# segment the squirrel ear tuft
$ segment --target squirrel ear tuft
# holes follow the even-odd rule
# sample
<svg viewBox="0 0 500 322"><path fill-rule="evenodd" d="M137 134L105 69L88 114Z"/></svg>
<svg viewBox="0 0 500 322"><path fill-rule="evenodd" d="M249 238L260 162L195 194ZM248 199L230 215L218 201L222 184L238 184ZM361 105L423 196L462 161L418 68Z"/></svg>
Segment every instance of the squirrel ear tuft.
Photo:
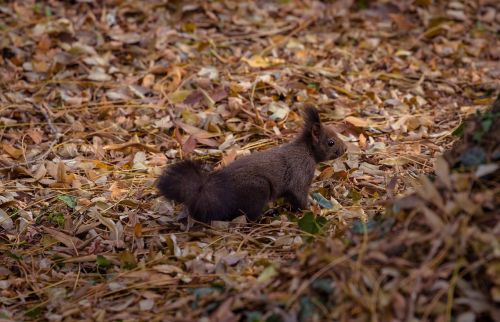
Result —
<svg viewBox="0 0 500 322"><path fill-rule="evenodd" d="M319 127L321 121L320 120L319 114L317 110L312 106L307 106L304 110L305 126L305 130L309 131L313 129L313 127Z"/></svg>

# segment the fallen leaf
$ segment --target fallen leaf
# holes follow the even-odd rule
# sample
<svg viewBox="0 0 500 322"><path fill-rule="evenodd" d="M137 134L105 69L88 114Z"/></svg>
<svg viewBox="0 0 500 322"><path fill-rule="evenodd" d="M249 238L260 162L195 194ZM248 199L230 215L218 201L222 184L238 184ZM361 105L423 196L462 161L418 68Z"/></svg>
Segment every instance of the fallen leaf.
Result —
<svg viewBox="0 0 500 322"><path fill-rule="evenodd" d="M20 149L16 148L9 144L3 143L2 144L2 149L8 154L15 159L16 159L22 156L23 155L23 151Z"/></svg>
<svg viewBox="0 0 500 322"><path fill-rule="evenodd" d="M110 37L115 40L128 44L131 44L139 42L142 38L142 36L141 35L137 33L131 32L132 33L114 34L110 34Z"/></svg>
<svg viewBox="0 0 500 322"><path fill-rule="evenodd" d="M402 156L398 156L396 157L392 157L383 159L378 162L383 165L394 166L403 166L410 163L411 161L411 159L407 157Z"/></svg>
<svg viewBox="0 0 500 322"><path fill-rule="evenodd" d="M278 273L274 266L272 265L268 266L258 275L257 282L260 283L265 283L269 281L278 274Z"/></svg>
<svg viewBox="0 0 500 322"><path fill-rule="evenodd" d="M43 230L58 241L65 245L67 247L72 250L76 249L80 248L79 247L83 242L83 241L76 237L70 236L64 233L54 229L47 227L43 227Z"/></svg>
<svg viewBox="0 0 500 322"><path fill-rule="evenodd" d="M175 104L183 102L191 93L191 91L187 90L177 90L169 95L169 98L171 102Z"/></svg>
<svg viewBox="0 0 500 322"><path fill-rule="evenodd" d="M259 55L255 55L250 58L250 59L246 58L242 58L242 61L246 62L250 67L257 68L267 68L272 66L281 64L285 63L285 60L277 58L269 57L263 57Z"/></svg>
<svg viewBox="0 0 500 322"><path fill-rule="evenodd" d="M219 77L219 73L216 67L212 66L208 66L200 69L200 71L196 74L201 77L206 77L211 80L217 80Z"/></svg>
<svg viewBox="0 0 500 322"><path fill-rule="evenodd" d="M185 155L187 155L191 154L196 147L197 141L194 136L195 135L190 135L187 139L182 145L182 150Z"/></svg>
<svg viewBox="0 0 500 322"><path fill-rule="evenodd" d="M103 81L108 81L112 80L112 77L103 70L105 69L99 68L95 68L91 70L87 77L89 80L96 81L100 81L105 82Z"/></svg>
<svg viewBox="0 0 500 322"><path fill-rule="evenodd" d="M140 301L139 302L139 307L141 311L147 311L151 310L154 306L154 301L150 299L144 299Z"/></svg>
<svg viewBox="0 0 500 322"><path fill-rule="evenodd" d="M144 170L148 168L147 164L146 166L146 162L147 158L146 155L143 151L139 151L135 153L133 160L132 168L138 170Z"/></svg>
<svg viewBox="0 0 500 322"><path fill-rule="evenodd" d="M4 211L5 210L0 209L0 225L5 231L9 231L13 229L14 227L14 223L10 216Z"/></svg>
<svg viewBox="0 0 500 322"><path fill-rule="evenodd" d="M360 128L368 127L370 123L366 120L361 118L350 116L349 116L345 118L345 121L355 126L356 127L362 127Z"/></svg>

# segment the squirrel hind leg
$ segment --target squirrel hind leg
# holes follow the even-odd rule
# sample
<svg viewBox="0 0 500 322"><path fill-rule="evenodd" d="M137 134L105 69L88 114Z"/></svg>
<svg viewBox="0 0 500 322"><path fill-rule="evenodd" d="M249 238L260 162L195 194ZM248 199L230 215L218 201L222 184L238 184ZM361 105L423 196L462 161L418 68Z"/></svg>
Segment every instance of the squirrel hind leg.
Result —
<svg viewBox="0 0 500 322"><path fill-rule="evenodd" d="M208 191L203 191L194 199L189 207L190 215L195 219L207 223L216 220L229 220L237 216L235 213L237 208L234 206L233 193L218 193L218 190L210 190Z"/></svg>
<svg viewBox="0 0 500 322"><path fill-rule="evenodd" d="M251 205L247 205L246 209L241 209L240 211L240 215L245 214L247 218L251 221L256 221L263 213L264 207L268 201L269 199L263 196L262 198L256 198L252 200L254 201Z"/></svg>
<svg viewBox="0 0 500 322"><path fill-rule="evenodd" d="M283 193L283 197L287 200L291 207L292 211L297 211L307 209L307 196L308 198L307 192L298 194L296 193L288 192Z"/></svg>
<svg viewBox="0 0 500 322"><path fill-rule="evenodd" d="M256 188L248 190L248 193L244 194L244 199L239 201L240 208L240 214L245 214L247 218L251 221L256 221L263 213L265 205L269 202L271 197L271 193L269 189L260 186Z"/></svg>

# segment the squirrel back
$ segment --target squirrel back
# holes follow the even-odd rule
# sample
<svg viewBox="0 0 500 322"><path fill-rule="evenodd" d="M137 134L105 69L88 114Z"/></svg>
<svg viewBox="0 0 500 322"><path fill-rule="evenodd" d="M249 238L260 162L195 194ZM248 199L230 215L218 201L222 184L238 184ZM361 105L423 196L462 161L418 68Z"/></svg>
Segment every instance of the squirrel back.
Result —
<svg viewBox="0 0 500 322"><path fill-rule="evenodd" d="M257 219L261 214L265 205L270 201L283 197L290 203L293 209L305 209L307 205L307 197L309 188L313 178L316 163L336 158L344 154L346 150L345 144L340 140L333 130L323 125L316 109L312 107L307 107L304 112L305 121L303 130L293 142L246 156L236 160L222 169L208 173L202 170L200 163L188 160L179 162L167 168L158 181L158 188L163 196L186 205L192 217L203 222L209 222L213 220L230 220L241 215L245 215L251 220Z"/></svg>

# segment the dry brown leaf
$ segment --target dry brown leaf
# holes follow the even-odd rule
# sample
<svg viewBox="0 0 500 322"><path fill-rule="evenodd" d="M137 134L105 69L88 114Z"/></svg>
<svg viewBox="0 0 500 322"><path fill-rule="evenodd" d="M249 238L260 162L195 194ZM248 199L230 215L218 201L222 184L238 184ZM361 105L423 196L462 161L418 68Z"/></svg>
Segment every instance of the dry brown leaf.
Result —
<svg viewBox="0 0 500 322"><path fill-rule="evenodd" d="M20 149L16 148L11 145L6 143L2 143L2 149L9 155L15 159L16 159L22 156L23 155L23 151Z"/></svg>
<svg viewBox="0 0 500 322"><path fill-rule="evenodd" d="M345 118L345 121L355 126L355 127L359 127L363 128L368 127L370 123L369 122L368 120L357 117L349 116Z"/></svg>
<svg viewBox="0 0 500 322"><path fill-rule="evenodd" d="M27 132L27 133L34 142L35 144L39 144L43 141L43 137L42 132L38 129L29 129Z"/></svg>
<svg viewBox="0 0 500 322"><path fill-rule="evenodd" d="M64 233L54 229L47 227L43 227L43 230L58 241L65 245L67 247L72 251L78 249L83 243L83 241L76 237L72 236L70 236Z"/></svg>

